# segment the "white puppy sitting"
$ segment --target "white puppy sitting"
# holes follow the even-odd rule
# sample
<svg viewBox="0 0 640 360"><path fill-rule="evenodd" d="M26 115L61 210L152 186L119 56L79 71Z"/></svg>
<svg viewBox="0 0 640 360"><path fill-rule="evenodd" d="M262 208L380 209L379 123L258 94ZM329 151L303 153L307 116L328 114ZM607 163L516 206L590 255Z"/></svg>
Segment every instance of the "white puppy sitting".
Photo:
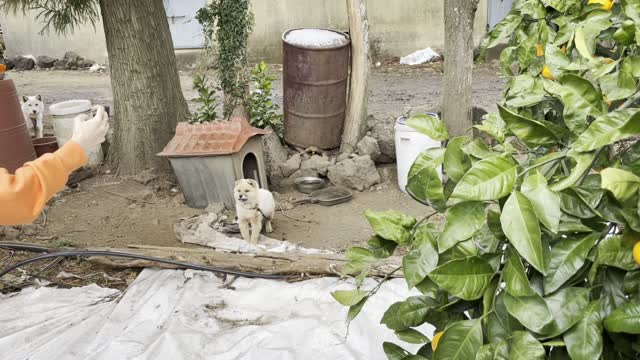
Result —
<svg viewBox="0 0 640 360"><path fill-rule="evenodd" d="M22 111L28 128L32 136L39 138L43 138L43 132L44 124L43 126L44 104L41 95L34 96L23 96Z"/></svg>
<svg viewBox="0 0 640 360"><path fill-rule="evenodd" d="M257 182L252 179L237 180L234 189L234 195L236 202L236 210L241 234L244 239L252 244L257 244L264 223L265 231L270 234L273 230L271 221L275 211L275 202L273 196L269 191L260 188Z"/></svg>

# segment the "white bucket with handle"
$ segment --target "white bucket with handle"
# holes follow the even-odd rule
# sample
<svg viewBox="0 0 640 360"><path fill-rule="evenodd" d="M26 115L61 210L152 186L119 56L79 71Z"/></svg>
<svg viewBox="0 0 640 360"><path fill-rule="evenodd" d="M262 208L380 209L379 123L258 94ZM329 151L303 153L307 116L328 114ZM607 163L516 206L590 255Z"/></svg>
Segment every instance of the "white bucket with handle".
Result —
<svg viewBox="0 0 640 360"><path fill-rule="evenodd" d="M57 140L58 145L61 146L70 140L73 134L74 126L74 119L79 115L85 114L88 120L92 116L91 111L92 105L90 100L70 100L50 105L49 110L54 128L54 134ZM88 151L88 166L92 167L96 167L102 164L104 158L101 145L98 145Z"/></svg>
<svg viewBox="0 0 640 360"><path fill-rule="evenodd" d="M411 168L417 157L424 151L431 148L437 148L441 147L441 142L433 139L419 132L405 124L407 118L403 116L397 119L395 126L395 140L397 164L398 183L400 190L406 193L406 187L408 180L408 175ZM440 178L442 178L442 171L441 166L437 169ZM433 113L428 113L427 115L438 117L438 115Z"/></svg>

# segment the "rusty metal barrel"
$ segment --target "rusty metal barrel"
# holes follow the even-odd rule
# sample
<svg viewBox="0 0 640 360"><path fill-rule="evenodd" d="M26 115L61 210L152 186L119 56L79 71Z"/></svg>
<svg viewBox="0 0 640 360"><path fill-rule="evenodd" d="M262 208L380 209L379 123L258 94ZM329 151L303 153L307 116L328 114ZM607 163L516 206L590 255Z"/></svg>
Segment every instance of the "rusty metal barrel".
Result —
<svg viewBox="0 0 640 360"><path fill-rule="evenodd" d="M302 148L315 147L322 149L331 149L339 146L343 129L347 100L347 90L350 59L350 41L348 35L337 31L321 29L290 29L283 34L284 135L285 142Z"/></svg>
<svg viewBox="0 0 640 360"><path fill-rule="evenodd" d="M20 103L14 83L11 79L0 80L0 168L8 169L9 173L13 173L25 163L36 159L36 154L31 139L27 125L23 116Z"/></svg>

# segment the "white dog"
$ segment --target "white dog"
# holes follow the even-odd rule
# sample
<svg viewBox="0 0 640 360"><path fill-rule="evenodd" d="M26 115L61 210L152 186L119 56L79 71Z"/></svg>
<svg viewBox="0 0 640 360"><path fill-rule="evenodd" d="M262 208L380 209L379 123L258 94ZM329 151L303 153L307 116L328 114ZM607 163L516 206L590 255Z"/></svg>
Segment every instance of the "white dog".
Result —
<svg viewBox="0 0 640 360"><path fill-rule="evenodd" d="M39 138L43 138L43 132L44 124L43 126L44 104L41 95L34 96L23 96L22 111L27 125L31 135Z"/></svg>
<svg viewBox="0 0 640 360"><path fill-rule="evenodd" d="M257 182L252 179L237 180L234 189L234 196L236 200L236 210L241 234L244 239L252 244L257 244L264 223L264 228L267 233L271 233L273 230L271 222L273 216L275 212L275 201L273 195L269 191L260 188Z"/></svg>

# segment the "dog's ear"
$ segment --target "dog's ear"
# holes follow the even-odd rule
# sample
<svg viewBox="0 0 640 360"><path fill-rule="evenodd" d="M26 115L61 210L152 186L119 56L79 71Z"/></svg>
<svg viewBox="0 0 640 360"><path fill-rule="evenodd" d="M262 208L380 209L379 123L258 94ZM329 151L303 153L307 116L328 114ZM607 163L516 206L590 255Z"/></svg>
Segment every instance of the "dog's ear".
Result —
<svg viewBox="0 0 640 360"><path fill-rule="evenodd" d="M40 101L42 101L42 96L40 95L36 95L36 99Z"/></svg>
<svg viewBox="0 0 640 360"><path fill-rule="evenodd" d="M235 185L236 187L240 185L241 185L244 180L242 179L238 180L235 181Z"/></svg>
<svg viewBox="0 0 640 360"><path fill-rule="evenodd" d="M258 183L254 180L252 179L248 179L247 181L251 186L255 188L259 188L259 187Z"/></svg>
<svg viewBox="0 0 640 360"><path fill-rule="evenodd" d="M23 98L23 102L27 102L28 101L28 97L26 96L21 97Z"/></svg>

